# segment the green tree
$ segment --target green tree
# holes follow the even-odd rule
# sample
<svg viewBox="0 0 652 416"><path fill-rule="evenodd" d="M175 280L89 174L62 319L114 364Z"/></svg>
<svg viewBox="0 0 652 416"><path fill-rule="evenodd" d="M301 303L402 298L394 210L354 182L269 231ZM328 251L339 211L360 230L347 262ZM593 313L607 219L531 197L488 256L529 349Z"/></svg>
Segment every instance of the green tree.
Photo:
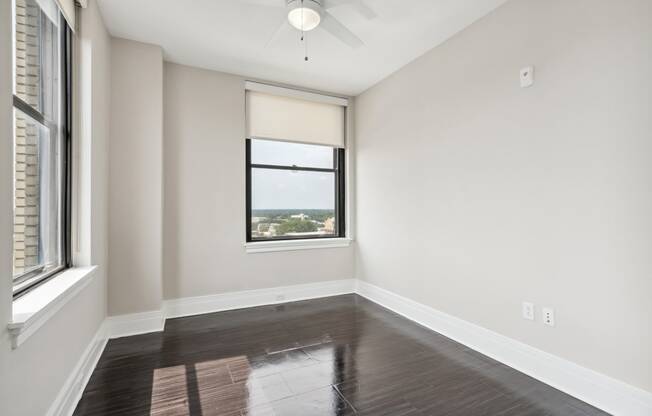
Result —
<svg viewBox="0 0 652 416"><path fill-rule="evenodd" d="M318 229L316 224L311 221L307 221L296 218L292 218L282 223L277 227L277 234L282 235L289 233L293 233L314 232Z"/></svg>

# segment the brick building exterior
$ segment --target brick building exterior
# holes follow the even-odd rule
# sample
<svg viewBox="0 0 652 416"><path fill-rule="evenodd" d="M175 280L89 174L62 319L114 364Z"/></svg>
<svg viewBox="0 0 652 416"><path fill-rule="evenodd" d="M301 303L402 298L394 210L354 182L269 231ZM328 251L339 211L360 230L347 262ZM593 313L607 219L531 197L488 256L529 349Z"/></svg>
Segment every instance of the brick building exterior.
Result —
<svg viewBox="0 0 652 416"><path fill-rule="evenodd" d="M14 237L14 275L20 274L39 263L39 143L39 125L24 117L20 112L16 112L15 125L15 193ZM31 0L16 0L17 19L16 24L16 94L29 104L39 108L40 95L39 58L40 60L38 29L39 10Z"/></svg>

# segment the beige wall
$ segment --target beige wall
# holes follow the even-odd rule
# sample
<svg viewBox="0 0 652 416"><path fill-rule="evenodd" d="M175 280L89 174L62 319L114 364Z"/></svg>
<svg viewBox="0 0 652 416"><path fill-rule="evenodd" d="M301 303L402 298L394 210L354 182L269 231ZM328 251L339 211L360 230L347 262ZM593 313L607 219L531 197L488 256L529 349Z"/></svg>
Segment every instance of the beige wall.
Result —
<svg viewBox="0 0 652 416"><path fill-rule="evenodd" d="M0 6L0 75L0 106L0 195L13 195L13 142L12 77L3 75L12 73L12 3L8 1L1 1ZM5 276L0 282L0 322L10 322L12 315L12 281L6 276L13 276L13 198L2 197L0 201L0 275ZM0 411L6 413L8 396L12 381L7 370L13 354L11 349L9 335L5 325L0 325L0 368L2 375L0 379Z"/></svg>
<svg viewBox="0 0 652 416"><path fill-rule="evenodd" d="M652 163L651 83L652 65L652 8L648 0L613 1L607 0L513 0L361 95L357 101L358 277L415 300L652 392L652 259ZM538 312L538 323L522 320L520 308L523 300L556 309L556 327L543 326ZM519 68L534 63L537 83L529 89L519 88Z"/></svg>
<svg viewBox="0 0 652 416"><path fill-rule="evenodd" d="M162 297L162 170L163 124L162 113L163 99L162 77L163 67L161 47L127 40L112 38L110 154L109 161L110 180L109 187L109 253L110 257L109 274L109 315L116 315L161 309Z"/></svg>
<svg viewBox="0 0 652 416"><path fill-rule="evenodd" d="M243 246L245 234L245 158L244 81L241 77L166 63L164 82L164 129L165 133L164 156L164 293L166 299L340 279L353 278L353 248L343 248L251 254L246 254Z"/></svg>
<svg viewBox="0 0 652 416"><path fill-rule="evenodd" d="M11 320L11 279L0 279L0 342L0 414L10 416L43 416L52 403L106 316L105 262L99 254L95 260L99 267L93 282L87 286L60 310L17 349L12 350L5 324ZM109 39L94 1L90 1L88 9L83 11L81 18L83 26L87 29L82 32L80 41L86 43L88 49L79 56L89 65L88 53L93 53L92 69L82 68L97 75L91 85L91 95L101 102L109 89L108 81ZM0 80L0 179L0 194L10 196L12 187L11 77L1 75ZM102 130L109 117L107 106L95 105L95 125L82 140L91 139L96 145L91 156L95 162L91 175L96 178L106 178L106 159L108 155L100 150L106 145L106 136ZM0 276L11 276L12 198L0 198ZM0 1L0 74L11 74L11 1ZM106 188L100 180L93 189L94 211L87 215L96 224L106 223ZM102 245L96 241L106 238L105 229L100 225L94 229L93 244L88 248L93 252L102 252Z"/></svg>

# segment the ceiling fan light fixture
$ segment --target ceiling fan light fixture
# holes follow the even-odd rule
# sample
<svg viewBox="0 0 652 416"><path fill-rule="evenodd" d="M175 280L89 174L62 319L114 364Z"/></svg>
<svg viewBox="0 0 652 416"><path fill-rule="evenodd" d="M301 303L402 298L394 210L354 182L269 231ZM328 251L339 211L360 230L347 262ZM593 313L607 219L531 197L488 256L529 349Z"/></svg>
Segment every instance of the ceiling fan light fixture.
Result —
<svg viewBox="0 0 652 416"><path fill-rule="evenodd" d="M321 16L319 10L320 6L319 3L309 0L295 0L288 3L288 20L292 26L299 30L308 31L315 29L319 24L321 20Z"/></svg>

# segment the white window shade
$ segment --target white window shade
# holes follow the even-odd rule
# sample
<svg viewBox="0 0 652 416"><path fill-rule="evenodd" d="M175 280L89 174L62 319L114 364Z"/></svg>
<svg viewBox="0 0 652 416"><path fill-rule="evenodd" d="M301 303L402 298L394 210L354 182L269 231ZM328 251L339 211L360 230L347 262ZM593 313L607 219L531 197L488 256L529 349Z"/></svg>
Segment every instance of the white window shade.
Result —
<svg viewBox="0 0 652 416"><path fill-rule="evenodd" d="M346 100L330 97L319 100L317 95L306 93L306 96L317 99L305 99L295 97L301 93L297 91L281 95L247 89L246 94L246 102L247 138L271 139L325 145L341 148L345 147L345 106ZM278 92L285 89L278 88Z"/></svg>
<svg viewBox="0 0 652 416"><path fill-rule="evenodd" d="M75 0L56 0L68 24L73 31L77 30L76 29L75 22Z"/></svg>
<svg viewBox="0 0 652 416"><path fill-rule="evenodd" d="M54 12L56 6L61 11L65 18L68 25L74 32L76 30L75 23L75 0L36 0L37 3L53 22L57 23L58 21L56 12Z"/></svg>
<svg viewBox="0 0 652 416"><path fill-rule="evenodd" d="M58 6L58 3L54 0L36 0L37 5L54 24L58 26L60 9ZM30 3L25 3L28 4Z"/></svg>

